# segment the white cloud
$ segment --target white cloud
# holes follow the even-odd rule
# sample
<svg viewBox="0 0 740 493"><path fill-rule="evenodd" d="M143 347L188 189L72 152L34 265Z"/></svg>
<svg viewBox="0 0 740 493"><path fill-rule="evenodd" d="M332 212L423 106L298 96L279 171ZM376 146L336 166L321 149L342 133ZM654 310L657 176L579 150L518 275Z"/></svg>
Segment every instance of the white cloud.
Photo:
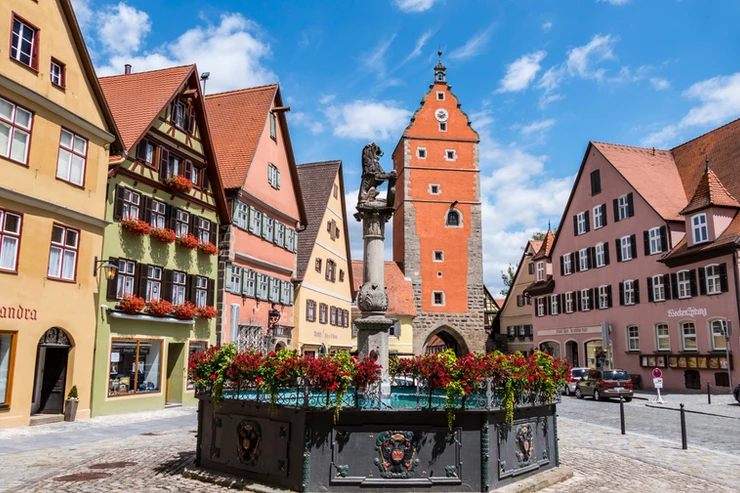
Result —
<svg viewBox="0 0 740 493"><path fill-rule="evenodd" d="M293 112L289 114L289 121L294 124L301 127L307 128L314 135L322 133L324 130L324 125L320 122L313 119L305 113L301 112Z"/></svg>
<svg viewBox="0 0 740 493"><path fill-rule="evenodd" d="M324 105L328 104L333 101L336 97L336 95L334 94L330 94L320 97L319 102L319 103L323 105Z"/></svg>
<svg viewBox="0 0 740 493"><path fill-rule="evenodd" d="M394 0L395 5L402 11L408 13L416 13L423 12L432 8L437 0Z"/></svg>
<svg viewBox="0 0 740 493"><path fill-rule="evenodd" d="M277 76L264 66L262 60L271 55L270 45L261 40L259 25L239 14L223 14L218 25L197 26L185 32L174 42L163 45L155 50L134 56L115 55L110 57L108 64L99 68L98 72L101 76L121 73L125 63L131 63L136 71L144 71L185 64L196 63L200 71L211 71L211 76L207 86L210 93L276 82Z"/></svg>
<svg viewBox="0 0 740 493"><path fill-rule="evenodd" d="M385 56L390 47L397 35L396 32L386 39L381 41L378 45L368 52L362 57L362 62L367 70L374 73L379 77L384 77L386 74L386 65Z"/></svg>
<svg viewBox="0 0 740 493"><path fill-rule="evenodd" d="M432 34L432 31L427 31L421 35L418 39L414 48L410 54L405 58L402 64L406 63L412 59L418 57L421 53L424 46Z"/></svg>
<svg viewBox="0 0 740 493"><path fill-rule="evenodd" d="M541 25L542 29L544 33L550 32L553 26L553 23L551 22L546 22Z"/></svg>
<svg viewBox="0 0 740 493"><path fill-rule="evenodd" d="M650 82L654 89L659 90L663 90L667 89L671 86L670 85L669 81L664 78L656 77L652 77L651 79L650 77Z"/></svg>
<svg viewBox="0 0 740 493"><path fill-rule="evenodd" d="M694 84L682 93L687 99L698 100L700 104L691 108L679 123L666 126L661 130L645 137L642 141L643 145L652 145L666 147L679 137L682 130L694 127L717 126L740 115L740 72L727 76L717 76Z"/></svg>
<svg viewBox="0 0 740 493"><path fill-rule="evenodd" d="M508 64L506 74L500 82L500 86L497 92L518 92L526 89L535 78L537 73L541 67L540 63L546 55L546 52L541 50L536 52L524 55L509 65Z"/></svg>
<svg viewBox="0 0 740 493"><path fill-rule="evenodd" d="M453 59L463 60L480 54L487 43L494 26L492 26L468 39L468 41L462 46L454 50L449 54L449 58L455 60Z"/></svg>
<svg viewBox="0 0 740 493"><path fill-rule="evenodd" d="M523 135L527 135L538 132L544 132L550 129L556 122L554 119L548 119L536 121L522 127L520 131Z"/></svg>
<svg viewBox="0 0 740 493"><path fill-rule="evenodd" d="M347 218L350 242L351 258L353 260L363 260L363 237L362 224L353 217ZM392 220L385 225L384 260L389 261L393 260L393 231ZM346 192L345 199L348 213L351 217L355 212L359 189ZM385 192L381 191L381 197L385 197ZM387 171L390 167L386 165L384 167Z"/></svg>
<svg viewBox="0 0 740 493"><path fill-rule="evenodd" d="M72 4L74 12L81 29L85 30L89 26L93 16L93 13L90 7L90 0L72 0Z"/></svg>
<svg viewBox="0 0 740 493"><path fill-rule="evenodd" d="M107 51L122 55L138 52L145 38L151 29L151 22L147 13L136 9L122 2L117 5L110 7L100 16L97 34L99 39Z"/></svg>
<svg viewBox="0 0 740 493"><path fill-rule="evenodd" d="M412 113L393 101L371 101L357 100L347 104L330 106L325 112L333 127L333 134L338 137L346 138L385 141L398 136L407 125Z"/></svg>

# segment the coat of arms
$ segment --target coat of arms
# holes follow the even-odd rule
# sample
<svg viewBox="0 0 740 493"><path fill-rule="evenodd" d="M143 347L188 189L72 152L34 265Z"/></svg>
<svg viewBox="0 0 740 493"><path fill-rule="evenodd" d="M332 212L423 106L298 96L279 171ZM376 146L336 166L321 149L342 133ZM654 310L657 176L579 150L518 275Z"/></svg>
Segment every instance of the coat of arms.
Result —
<svg viewBox="0 0 740 493"><path fill-rule="evenodd" d="M249 420L245 420L240 422L237 428L237 454L241 463L251 466L256 466L261 452L259 448L261 440L262 434L260 425L254 421Z"/></svg>
<svg viewBox="0 0 740 493"><path fill-rule="evenodd" d="M533 440L532 425L528 424L524 424L517 427L516 438L516 456L520 466L529 464L533 457Z"/></svg>
<svg viewBox="0 0 740 493"><path fill-rule="evenodd" d="M418 445L418 441L414 432L410 431L386 431L379 434L376 440L376 449L380 455L373 462L380 468L382 478L408 478L412 476L415 468L418 464L419 460L415 458Z"/></svg>

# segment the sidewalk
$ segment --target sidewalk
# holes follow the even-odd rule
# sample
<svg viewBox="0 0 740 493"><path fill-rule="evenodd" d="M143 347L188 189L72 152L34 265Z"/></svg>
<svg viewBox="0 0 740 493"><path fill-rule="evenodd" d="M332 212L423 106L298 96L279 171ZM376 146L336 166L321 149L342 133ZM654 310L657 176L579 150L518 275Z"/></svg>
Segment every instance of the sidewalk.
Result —
<svg viewBox="0 0 740 493"><path fill-rule="evenodd" d="M682 402L686 411L696 412L710 415L721 416L740 419L740 404L734 398L732 394L713 394L711 397L711 405L707 403L707 395L694 393L690 394L674 393L670 393L660 392L665 403L659 404L652 402L658 394L654 391L640 390L634 393L635 399L647 400L646 405L653 407L658 407L679 410Z"/></svg>

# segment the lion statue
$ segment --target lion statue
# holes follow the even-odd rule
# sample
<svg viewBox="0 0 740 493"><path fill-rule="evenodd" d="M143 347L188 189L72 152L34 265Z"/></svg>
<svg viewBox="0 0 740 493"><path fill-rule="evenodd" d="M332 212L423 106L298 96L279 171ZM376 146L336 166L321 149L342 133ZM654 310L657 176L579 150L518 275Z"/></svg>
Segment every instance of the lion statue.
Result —
<svg viewBox="0 0 740 493"><path fill-rule="evenodd" d="M358 196L358 205L375 201L379 193L377 189L384 181L389 181L389 198L392 199L397 175L395 170L385 173L378 160L383 156L383 152L378 145L373 142L364 147L362 153L362 169L361 184Z"/></svg>

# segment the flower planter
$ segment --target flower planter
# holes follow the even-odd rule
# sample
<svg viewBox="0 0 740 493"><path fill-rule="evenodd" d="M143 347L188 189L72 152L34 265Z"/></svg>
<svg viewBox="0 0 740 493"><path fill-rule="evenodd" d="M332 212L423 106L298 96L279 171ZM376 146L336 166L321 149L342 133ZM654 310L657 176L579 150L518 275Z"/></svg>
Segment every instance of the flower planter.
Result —
<svg viewBox="0 0 740 493"><path fill-rule="evenodd" d="M176 239L176 235L174 231L170 229L166 228L156 228L151 231L150 236L155 239L165 244L169 244L173 243Z"/></svg>
<svg viewBox="0 0 740 493"><path fill-rule="evenodd" d="M142 220L135 218L126 218L121 220L121 226L131 234L134 236L141 237L145 236L151 233L152 229L150 225L146 222Z"/></svg>
<svg viewBox="0 0 740 493"><path fill-rule="evenodd" d="M198 309L192 302L186 301L180 305L175 306L171 314L176 318L180 320L193 320L198 313Z"/></svg>
<svg viewBox="0 0 740 493"><path fill-rule="evenodd" d="M220 252L219 251L218 247L212 243L208 242L206 243L200 243L198 247L198 250L202 253L209 255L216 255Z"/></svg>
<svg viewBox="0 0 740 493"><path fill-rule="evenodd" d="M150 315L155 316L163 317L168 315L172 313L175 307L169 302L165 300L158 300L156 301L150 301L146 306L147 311Z"/></svg>
<svg viewBox="0 0 740 493"><path fill-rule="evenodd" d="M199 241L195 236L191 234L187 234L179 237L176 241L178 245L191 250L197 249L199 245Z"/></svg>
<svg viewBox="0 0 740 493"><path fill-rule="evenodd" d="M210 306L206 306L199 309L198 308L197 316L204 319L211 319L215 318L218 314L217 309L216 311L215 307Z"/></svg>
<svg viewBox="0 0 740 493"><path fill-rule="evenodd" d="M165 180L165 185L171 189L183 193L187 193L191 191L193 187L192 181L180 176L175 176Z"/></svg>
<svg viewBox="0 0 740 493"><path fill-rule="evenodd" d="M119 309L125 313L133 315L139 313L146 307L146 303L143 298L134 295L130 297L126 297L120 300L116 306Z"/></svg>
<svg viewBox="0 0 740 493"><path fill-rule="evenodd" d="M76 414L79 402L79 399L68 399L65 401L64 416L64 422L75 422Z"/></svg>

